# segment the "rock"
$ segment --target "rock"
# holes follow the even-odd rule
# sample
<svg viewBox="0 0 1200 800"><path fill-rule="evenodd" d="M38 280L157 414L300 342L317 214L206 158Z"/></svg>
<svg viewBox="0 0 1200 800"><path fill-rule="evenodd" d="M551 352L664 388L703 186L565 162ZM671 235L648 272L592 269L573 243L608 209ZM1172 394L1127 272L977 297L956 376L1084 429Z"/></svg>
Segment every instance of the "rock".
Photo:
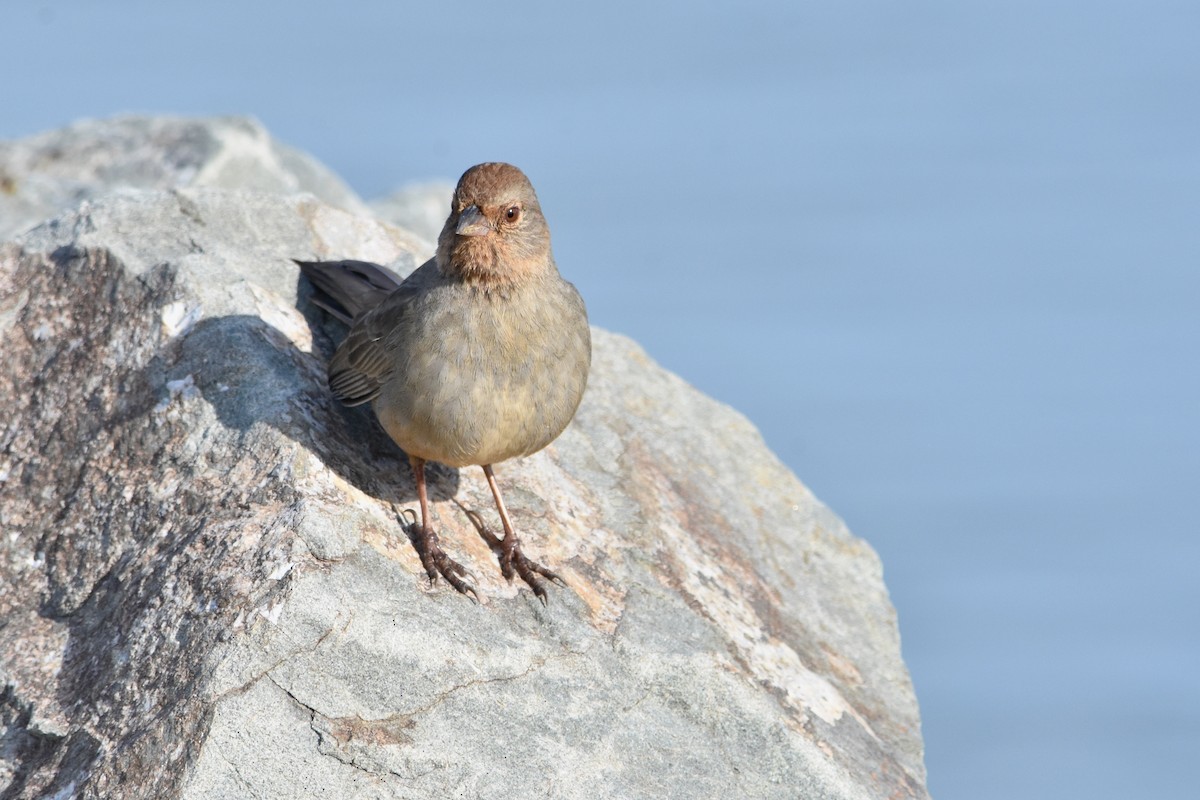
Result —
<svg viewBox="0 0 1200 800"><path fill-rule="evenodd" d="M111 192L95 186L78 207L0 246L0 404L0 787L0 796L161 798L624 797L927 798L918 712L877 558L771 454L747 420L654 364L632 341L596 330L594 375L577 419L550 449L496 470L530 553L567 578L544 609L525 588L506 583L465 510L498 526L481 470L433 470L434 513L447 550L473 568L482 604L427 581L389 503L412 508L415 490L404 457L366 412L338 408L324 387L324 363L334 343L289 258L359 258L413 269L416 251L411 234L305 196L196 186Z"/></svg>
<svg viewBox="0 0 1200 800"><path fill-rule="evenodd" d="M421 251L431 258L436 247L437 239L446 220L455 185L447 181L430 181L405 185L384 198L371 201L369 205L371 211L376 217L413 233L421 239L424 245Z"/></svg>
<svg viewBox="0 0 1200 800"><path fill-rule="evenodd" d="M236 117L209 119L125 116L107 120L84 120L65 128L13 142L0 142L0 240L77 206L80 201L107 192L206 186L285 194L308 192L330 205L359 214L368 213L365 204L334 174L310 156L274 140L257 120Z"/></svg>

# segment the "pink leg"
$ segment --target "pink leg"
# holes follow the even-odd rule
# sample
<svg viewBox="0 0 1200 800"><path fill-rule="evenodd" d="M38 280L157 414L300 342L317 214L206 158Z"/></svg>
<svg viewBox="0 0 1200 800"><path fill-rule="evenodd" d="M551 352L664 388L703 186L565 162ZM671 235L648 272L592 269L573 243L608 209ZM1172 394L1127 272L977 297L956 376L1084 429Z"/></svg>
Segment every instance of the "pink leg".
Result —
<svg viewBox="0 0 1200 800"><path fill-rule="evenodd" d="M413 541L431 583L436 581L439 574L455 589L464 594L469 593L478 599L475 589L462 578L468 573L463 566L451 558L441 549L438 537L431 524L425 475L425 460L409 456L415 478L420 508L420 524L414 526Z"/></svg>
<svg viewBox="0 0 1200 800"><path fill-rule="evenodd" d="M504 539L499 543L501 569L505 578L511 581L515 573L529 586L543 603L547 603L547 594L539 575L562 585L566 584L557 574L525 556L521 551L518 538L509 516L490 465L483 465L483 469L496 504L501 520L505 535Z"/></svg>

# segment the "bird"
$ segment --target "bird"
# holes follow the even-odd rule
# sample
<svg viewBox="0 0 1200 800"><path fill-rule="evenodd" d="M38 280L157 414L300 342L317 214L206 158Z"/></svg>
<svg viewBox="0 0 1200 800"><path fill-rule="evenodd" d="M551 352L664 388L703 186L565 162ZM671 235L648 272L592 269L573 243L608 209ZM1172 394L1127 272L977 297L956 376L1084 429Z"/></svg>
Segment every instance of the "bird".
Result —
<svg viewBox="0 0 1200 800"><path fill-rule="evenodd" d="M586 307L576 287L560 275L551 248L550 231L532 184L522 171L509 163L491 162L474 165L458 180L434 256L402 281L387 268L361 261L295 261L318 291L315 301L351 326L327 365L331 393L346 406L370 405L383 428L410 459L421 515L411 536L431 584L441 575L455 590L479 599L464 567L443 550L431 521L425 473L428 460L454 467L482 466L505 534L496 546L502 575L510 582L517 575L545 605L548 597L542 579L566 585L558 574L525 555L495 477L493 465L540 451L558 437L574 417L585 392L591 363L591 336Z"/></svg>

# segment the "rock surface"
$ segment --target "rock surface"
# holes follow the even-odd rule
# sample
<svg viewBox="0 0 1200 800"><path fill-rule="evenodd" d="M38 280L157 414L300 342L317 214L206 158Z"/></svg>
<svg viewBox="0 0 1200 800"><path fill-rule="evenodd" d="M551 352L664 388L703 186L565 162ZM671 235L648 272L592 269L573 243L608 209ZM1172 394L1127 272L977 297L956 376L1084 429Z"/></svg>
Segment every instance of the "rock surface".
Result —
<svg viewBox="0 0 1200 800"><path fill-rule="evenodd" d="M425 245L420 251L428 257L433 257L438 237L445 222L455 185L447 181L436 181L409 184L398 189L384 198L372 201L369 205L371 213L380 219L405 229L419 237Z"/></svg>
<svg viewBox="0 0 1200 800"><path fill-rule="evenodd" d="M366 412L337 408L324 386L324 363L334 343L289 258L359 258L413 269L421 244L411 234L359 214L359 200L289 194L305 181L261 184L277 163L248 169L250 187L181 177L216 174L228 144L222 133L252 122L128 120L84 124L3 147L17 187L0 224L78 195L81 204L0 246L0 404L0 797L258 798L626 797L926 798L918 712L877 558L770 453L748 421L661 369L628 339L596 330L594 374L577 419L550 449L496 470L529 552L567 578L544 609L522 586L506 584L467 510L498 526L481 470L433 470L434 513L447 549L473 568L482 604L427 582L390 504L412 507L415 494L406 460ZM113 153L101 179L79 159L74 171L11 167L13 152ZM217 145L196 161L184 138L151 134L180 123ZM156 176L135 190L121 187L143 172Z"/></svg>
<svg viewBox="0 0 1200 800"><path fill-rule="evenodd" d="M366 215L366 205L333 173L310 156L274 140L256 120L245 118L200 119L126 116L107 120L78 122L66 128L12 142L0 142L0 239L7 238L75 206L99 193L208 186L273 193L309 192L329 205Z"/></svg>

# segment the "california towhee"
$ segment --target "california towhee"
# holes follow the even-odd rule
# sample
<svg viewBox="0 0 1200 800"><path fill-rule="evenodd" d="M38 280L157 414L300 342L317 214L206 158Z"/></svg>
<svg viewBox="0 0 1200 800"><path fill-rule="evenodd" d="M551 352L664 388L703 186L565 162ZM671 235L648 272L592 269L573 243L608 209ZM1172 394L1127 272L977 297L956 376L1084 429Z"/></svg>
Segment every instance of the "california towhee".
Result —
<svg viewBox="0 0 1200 800"><path fill-rule="evenodd" d="M554 440L572 419L584 393L591 361L590 332L584 303L574 286L560 276L551 252L549 229L532 186L520 169L504 163L484 163L466 170L456 187L449 216L439 237L436 255L400 283L389 270L364 262L297 262L314 285L345 309L351 329L328 364L330 390L347 406L370 402L381 424L412 461L420 507L420 525L413 538L430 581L441 575L458 591L476 593L464 579L466 570L443 551L430 522L424 467L427 459L453 466L482 465L506 534L497 546L503 575L510 580L518 574L544 603L547 597L539 576L562 582L556 574L524 555L494 477L492 464L537 452ZM337 313L324 299L317 303Z"/></svg>

